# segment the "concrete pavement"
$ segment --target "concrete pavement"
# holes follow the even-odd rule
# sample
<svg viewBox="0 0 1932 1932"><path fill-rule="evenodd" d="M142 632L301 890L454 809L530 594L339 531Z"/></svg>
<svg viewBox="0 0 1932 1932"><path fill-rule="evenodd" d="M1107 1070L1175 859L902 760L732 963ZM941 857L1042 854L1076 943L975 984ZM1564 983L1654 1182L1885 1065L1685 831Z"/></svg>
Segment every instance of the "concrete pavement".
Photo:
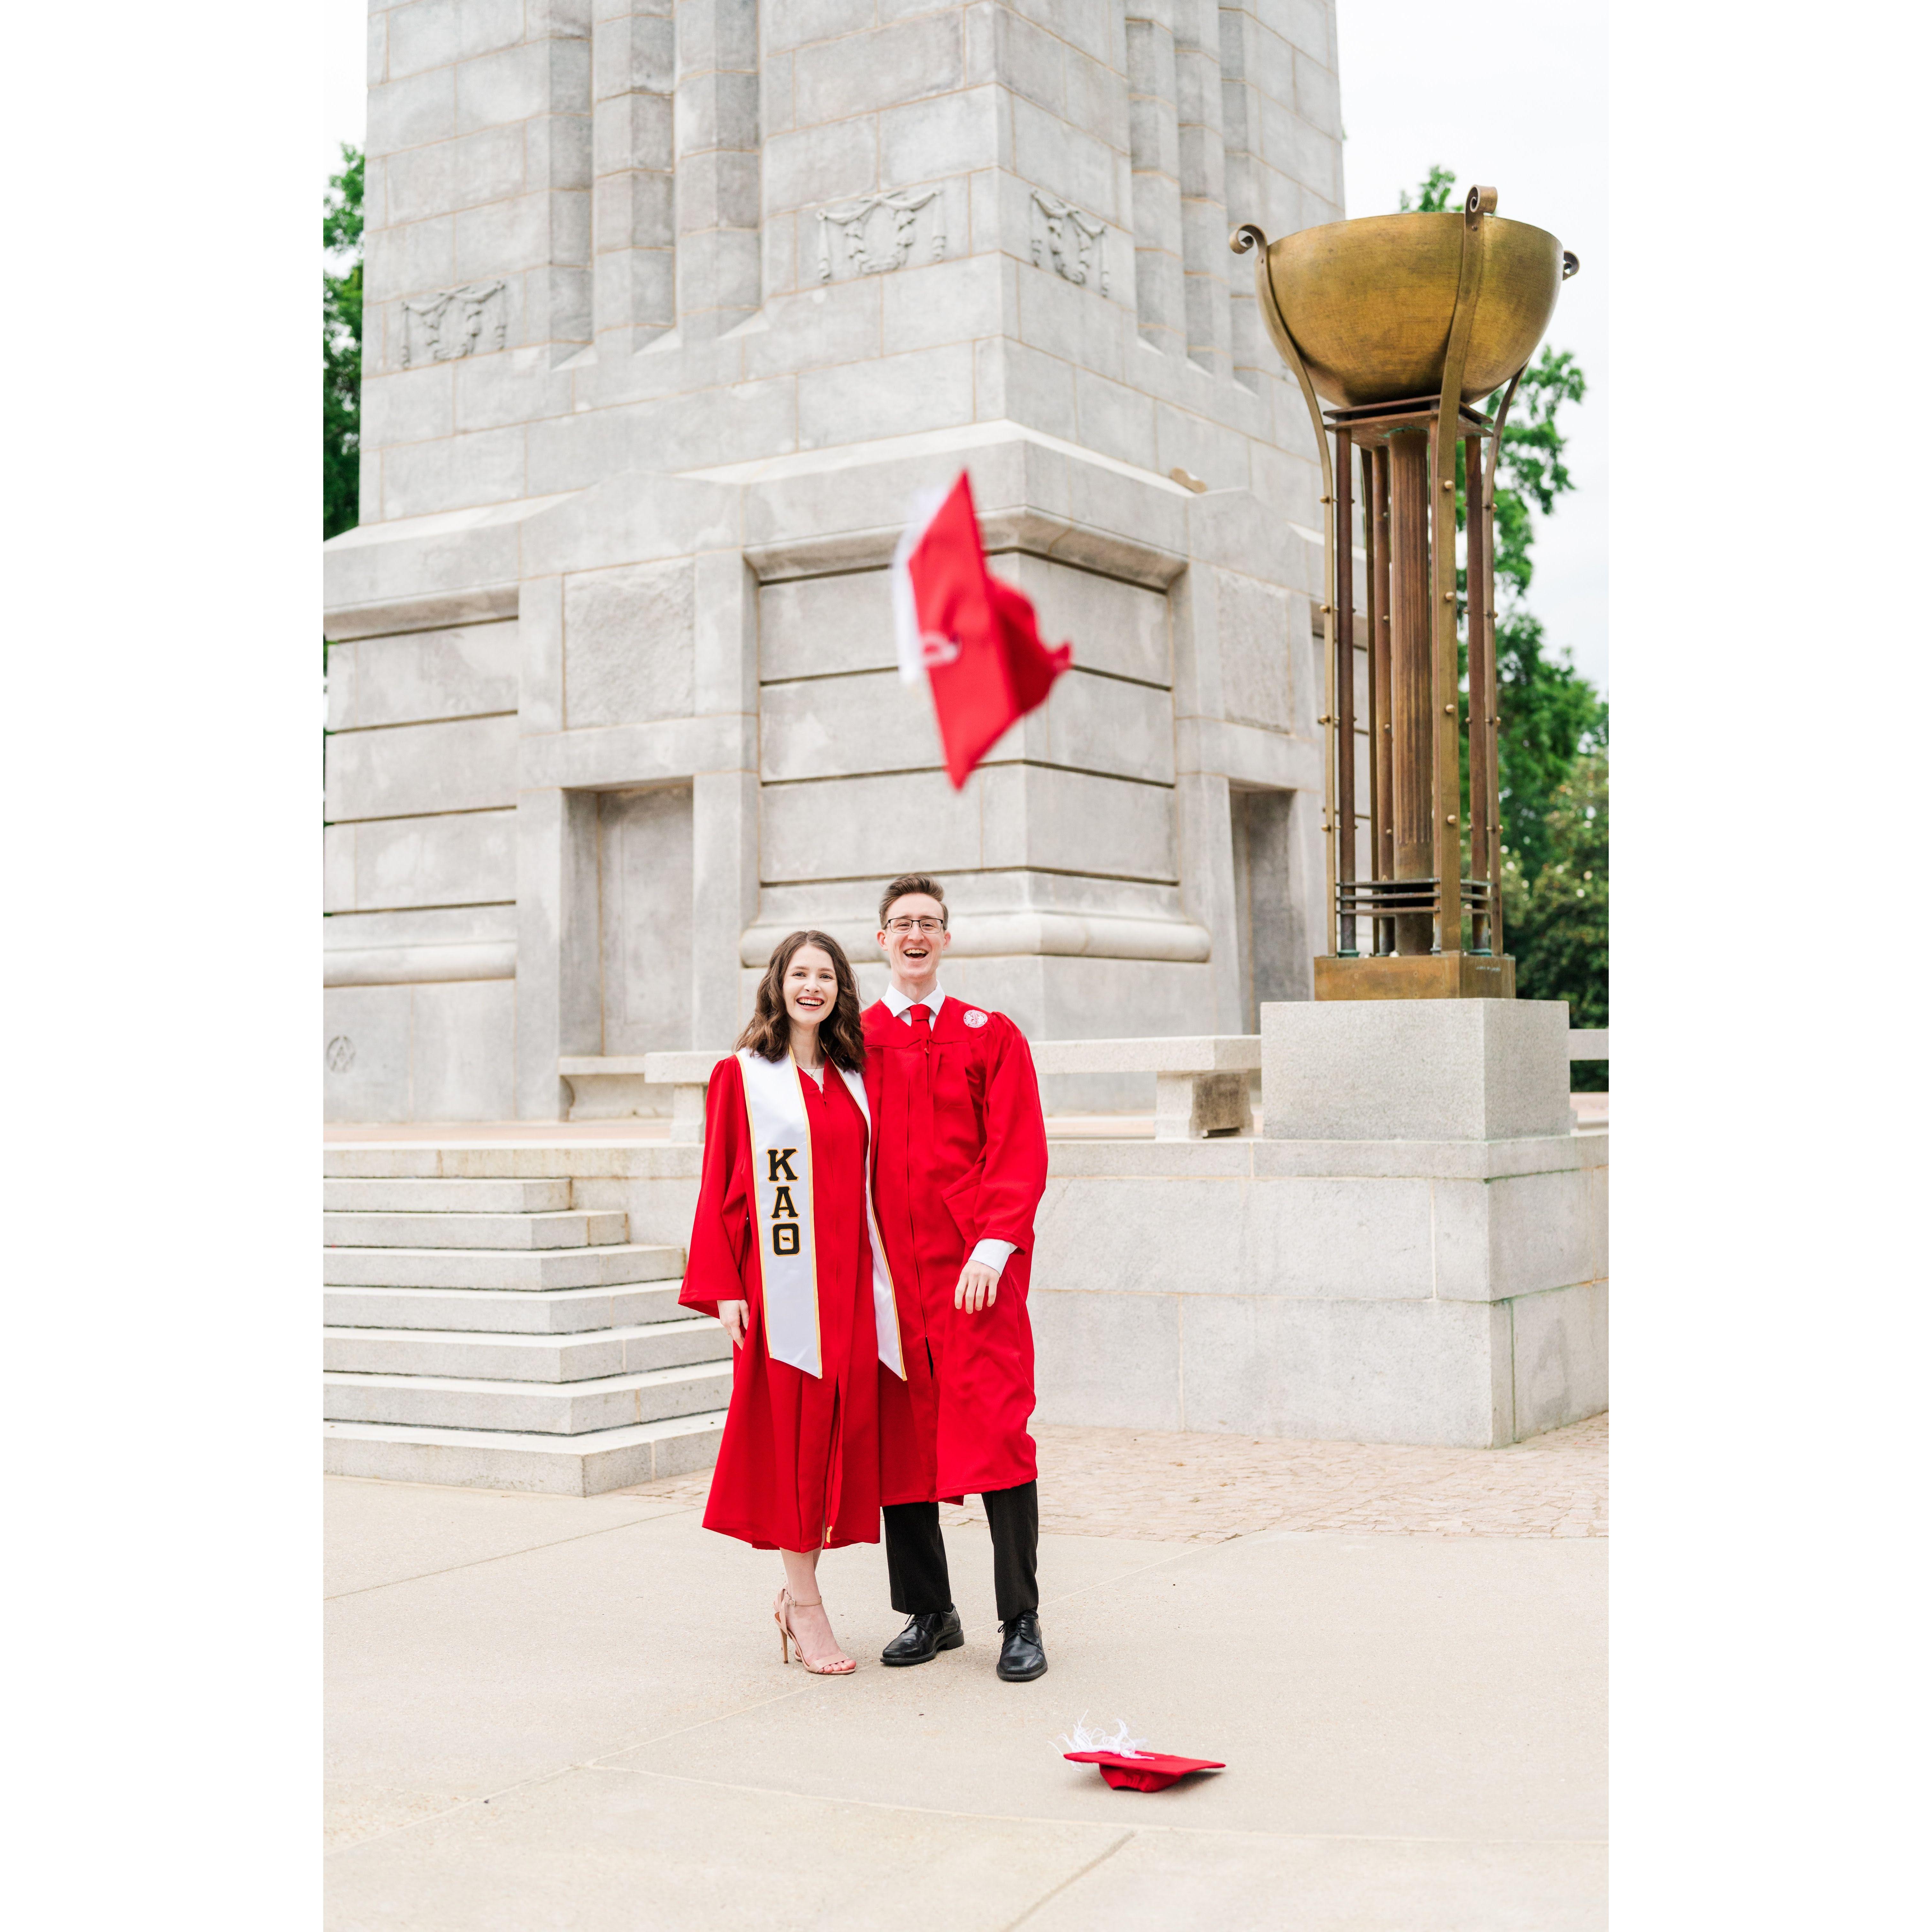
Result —
<svg viewBox="0 0 1932 1932"><path fill-rule="evenodd" d="M986 1530L968 1520L947 1529L968 1646L910 1672L879 1668L877 1651L896 1629L878 1546L831 1552L820 1575L856 1676L828 1682L781 1667L770 1610L777 1562L703 1531L689 1502L637 1493L580 1500L332 1480L329 1482L331 1932L733 1932L768 1928L1294 1928L1299 1932L1568 1932L1604 1923L1604 1541L1270 1532L1214 1543L1048 1534L1042 1540L1042 1623L1052 1668L1031 1685L998 1683ZM1106 1723L1124 1714L1156 1748L1227 1760L1229 1769L1156 1795L1114 1792L1054 1742L1081 1714Z"/></svg>

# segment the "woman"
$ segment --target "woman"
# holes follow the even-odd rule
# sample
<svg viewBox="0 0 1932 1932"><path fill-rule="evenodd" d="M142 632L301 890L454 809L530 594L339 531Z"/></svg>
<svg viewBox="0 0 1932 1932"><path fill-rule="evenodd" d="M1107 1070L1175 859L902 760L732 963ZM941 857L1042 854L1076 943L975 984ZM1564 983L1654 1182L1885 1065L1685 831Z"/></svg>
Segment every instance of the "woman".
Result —
<svg viewBox="0 0 1932 1932"><path fill-rule="evenodd" d="M710 1078L702 1180L680 1302L718 1318L734 1342L734 1387L704 1522L708 1528L781 1552L786 1580L773 1608L786 1661L794 1646L809 1672L847 1675L856 1666L838 1646L815 1582L820 1550L879 1539L877 1364L903 1377L898 1326L881 1244L871 1224L862 1024L855 977L838 944L820 932L795 932L775 950L758 992L755 1011L732 1057L719 1062Z"/></svg>

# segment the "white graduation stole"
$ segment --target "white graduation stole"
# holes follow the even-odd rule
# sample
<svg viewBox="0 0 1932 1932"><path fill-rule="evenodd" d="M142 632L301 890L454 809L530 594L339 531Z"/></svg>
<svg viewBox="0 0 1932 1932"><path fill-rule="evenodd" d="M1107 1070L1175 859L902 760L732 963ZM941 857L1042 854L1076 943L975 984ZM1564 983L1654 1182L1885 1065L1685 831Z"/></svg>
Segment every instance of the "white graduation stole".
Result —
<svg viewBox="0 0 1932 1932"><path fill-rule="evenodd" d="M774 1358L817 1378L823 1373L819 1324L811 1138L800 1073L790 1056L773 1063L743 1048L736 1053L742 1074L750 1136L755 1225L768 1352ZM903 1380L904 1369L893 1287L873 1208L868 1157L864 1196L873 1257L873 1288L878 1358ZM862 1077L841 1068L838 1070L866 1122L869 1154L871 1124Z"/></svg>

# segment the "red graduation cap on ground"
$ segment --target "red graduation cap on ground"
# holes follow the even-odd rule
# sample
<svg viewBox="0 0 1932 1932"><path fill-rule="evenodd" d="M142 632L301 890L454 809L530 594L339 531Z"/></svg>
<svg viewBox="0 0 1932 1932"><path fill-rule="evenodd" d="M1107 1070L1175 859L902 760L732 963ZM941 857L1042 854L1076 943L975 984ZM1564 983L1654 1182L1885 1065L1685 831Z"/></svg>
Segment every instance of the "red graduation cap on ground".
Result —
<svg viewBox="0 0 1932 1932"><path fill-rule="evenodd" d="M1141 1748L1146 1741L1129 1736L1127 1720L1120 1718L1112 1734L1088 1727L1084 1714L1071 1732L1058 1742L1076 1747L1062 1754L1070 1762L1095 1764L1111 1787L1151 1792L1162 1790L1192 1772L1226 1768L1222 1762L1148 1752Z"/></svg>
<svg viewBox="0 0 1932 1932"><path fill-rule="evenodd" d="M987 572L968 475L963 471L950 492L923 495L897 549L892 569L892 590L901 674L909 684L924 676L931 688L949 777L958 789L991 746L1013 723L1044 701L1054 681L1072 661L1070 644L1050 651L1042 641L1030 600Z"/></svg>
<svg viewBox="0 0 1932 1932"><path fill-rule="evenodd" d="M1162 1790L1190 1772L1226 1768L1220 1762L1156 1754L1136 1753L1132 1754L1099 1750L1064 1754L1070 1762L1095 1764L1110 1786L1150 1792Z"/></svg>

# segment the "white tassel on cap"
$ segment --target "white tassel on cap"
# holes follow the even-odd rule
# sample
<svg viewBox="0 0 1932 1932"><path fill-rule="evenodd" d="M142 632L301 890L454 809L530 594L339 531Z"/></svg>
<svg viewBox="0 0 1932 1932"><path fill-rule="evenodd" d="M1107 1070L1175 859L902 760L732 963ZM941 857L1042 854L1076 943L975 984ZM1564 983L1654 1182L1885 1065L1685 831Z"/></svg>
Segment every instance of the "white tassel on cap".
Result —
<svg viewBox="0 0 1932 1932"><path fill-rule="evenodd" d="M1118 1720L1116 1730L1111 1735L1088 1727L1084 1712L1070 1735L1063 1736L1058 1741L1066 1750L1076 1752L1108 1751L1129 1758L1142 1754L1141 1748L1148 1742L1148 1739L1129 1737L1129 1720L1124 1717Z"/></svg>
<svg viewBox="0 0 1932 1932"><path fill-rule="evenodd" d="M898 658L902 681L910 686L922 682L926 676L924 647L910 568L910 560L951 493L943 488L916 491L890 568L890 579Z"/></svg>

